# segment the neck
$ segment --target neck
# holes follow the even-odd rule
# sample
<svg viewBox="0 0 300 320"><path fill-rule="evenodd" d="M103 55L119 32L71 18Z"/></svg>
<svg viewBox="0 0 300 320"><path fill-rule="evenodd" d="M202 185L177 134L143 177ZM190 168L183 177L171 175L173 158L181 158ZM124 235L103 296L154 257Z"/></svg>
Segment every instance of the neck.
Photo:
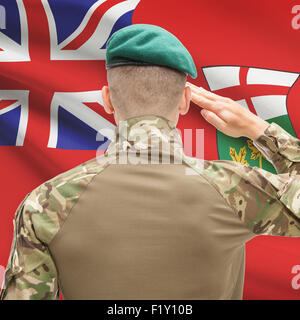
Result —
<svg viewBox="0 0 300 320"><path fill-rule="evenodd" d="M122 121L126 121L130 119L139 117L148 116L155 116L163 118L175 123L176 124L177 124L179 116L180 115L176 112L175 112L172 114L160 114L154 113L148 112L150 113L146 113L134 114L130 116L121 117L117 112L115 115L115 119L116 123L118 123Z"/></svg>

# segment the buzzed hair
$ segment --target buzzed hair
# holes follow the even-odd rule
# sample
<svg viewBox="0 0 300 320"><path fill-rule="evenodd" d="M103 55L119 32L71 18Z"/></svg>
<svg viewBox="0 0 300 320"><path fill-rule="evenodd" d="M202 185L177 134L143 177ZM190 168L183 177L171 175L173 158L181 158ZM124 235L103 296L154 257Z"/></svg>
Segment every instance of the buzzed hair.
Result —
<svg viewBox="0 0 300 320"><path fill-rule="evenodd" d="M186 84L187 76L185 73L168 67L156 66L143 66L128 65L111 68L107 72L107 78L110 91L111 101L114 107L122 118L125 119L135 116L150 114L158 115L167 117L178 105L182 96Z"/></svg>

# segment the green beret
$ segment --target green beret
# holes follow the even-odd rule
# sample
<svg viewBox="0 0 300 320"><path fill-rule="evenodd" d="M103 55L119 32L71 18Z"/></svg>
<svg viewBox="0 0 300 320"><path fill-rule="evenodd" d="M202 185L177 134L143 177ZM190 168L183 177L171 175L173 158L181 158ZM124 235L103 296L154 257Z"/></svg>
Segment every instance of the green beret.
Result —
<svg viewBox="0 0 300 320"><path fill-rule="evenodd" d="M179 70L188 74L193 78L197 78L197 70L192 57L188 51L180 41L173 34L162 28L154 25L142 24L134 24L123 28L114 33L108 41L106 47L106 69L108 69L123 65L157 65L164 66Z"/></svg>

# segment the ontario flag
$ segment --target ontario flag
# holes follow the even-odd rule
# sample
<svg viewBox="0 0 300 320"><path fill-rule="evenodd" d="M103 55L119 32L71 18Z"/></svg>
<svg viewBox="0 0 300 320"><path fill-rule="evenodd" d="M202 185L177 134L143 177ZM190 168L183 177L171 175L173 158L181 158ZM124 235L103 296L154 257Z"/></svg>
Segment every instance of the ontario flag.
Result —
<svg viewBox="0 0 300 320"><path fill-rule="evenodd" d="M239 66L211 66L202 68L203 73L207 83L211 91L220 95L232 98L246 109L252 112L269 123L274 122L281 126L292 135L296 136L287 108L287 102L288 94L300 75L296 72L286 72L282 71L251 67ZM254 146L251 140L243 137L239 138L233 138L217 130L217 142L219 157L220 159L237 161L252 166L258 166L274 173L276 173L275 169Z"/></svg>
<svg viewBox="0 0 300 320"><path fill-rule="evenodd" d="M98 130L115 127L114 119L103 111L101 88L106 83L105 57L106 43L115 31L134 23L154 24L163 27L177 36L191 52L198 70L198 78L190 82L237 101L244 107L269 122L276 122L293 135L300 137L300 84L299 80L300 62L298 55L300 48L300 19L296 5L284 0L275 1L265 0L258 5L256 0L241 1L237 0L218 1L190 0L184 1L154 0L0 0L0 166L1 170L0 279L8 258L13 232L12 220L17 207L26 194L45 181L79 164L96 156L96 150L107 147L109 140L106 136L96 138ZM300 299L300 239L259 236L247 243L244 299ZM240 162L275 172L273 168L246 138L231 138L219 132L202 118L199 107L192 105L189 114L181 118L178 125L179 129L190 129L194 135L197 129L204 129L204 153L207 160L222 159ZM196 155L196 139L193 139L193 151L191 155Z"/></svg>

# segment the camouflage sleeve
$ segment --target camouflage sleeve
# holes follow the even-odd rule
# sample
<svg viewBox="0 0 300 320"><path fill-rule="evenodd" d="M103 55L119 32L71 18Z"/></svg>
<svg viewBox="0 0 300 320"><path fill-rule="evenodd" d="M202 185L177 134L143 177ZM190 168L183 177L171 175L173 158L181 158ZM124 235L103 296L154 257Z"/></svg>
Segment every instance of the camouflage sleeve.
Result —
<svg viewBox="0 0 300 320"><path fill-rule="evenodd" d="M284 173L288 172L291 174L300 174L300 140L296 138L291 135L273 121L265 130L263 134L258 137L253 143L258 150L264 155L266 159L272 163L278 173Z"/></svg>
<svg viewBox="0 0 300 320"><path fill-rule="evenodd" d="M14 236L9 259L4 278L0 299L3 300L35 300L58 299L58 294L57 273L56 268L46 245L37 237L31 217L32 212L38 204L33 201L33 193L27 195L18 208L15 215L14 224Z"/></svg>
<svg viewBox="0 0 300 320"><path fill-rule="evenodd" d="M94 177L105 169L110 164L106 157L94 158L51 179L41 185L28 194L17 210L14 222L14 237L8 264L6 269L3 289L1 292L1 299L32 300L53 299L57 299L59 294L59 287L58 272L54 261L49 250L49 245L59 231L66 220L71 210L77 203L80 197Z"/></svg>
<svg viewBox="0 0 300 320"><path fill-rule="evenodd" d="M254 234L261 235L294 236L300 236L300 174L289 175L289 173L281 174L273 174L263 169L256 167L251 167L241 163L237 162L222 160L217 160L213 161L205 161L204 168L201 173L218 191L239 218Z"/></svg>

